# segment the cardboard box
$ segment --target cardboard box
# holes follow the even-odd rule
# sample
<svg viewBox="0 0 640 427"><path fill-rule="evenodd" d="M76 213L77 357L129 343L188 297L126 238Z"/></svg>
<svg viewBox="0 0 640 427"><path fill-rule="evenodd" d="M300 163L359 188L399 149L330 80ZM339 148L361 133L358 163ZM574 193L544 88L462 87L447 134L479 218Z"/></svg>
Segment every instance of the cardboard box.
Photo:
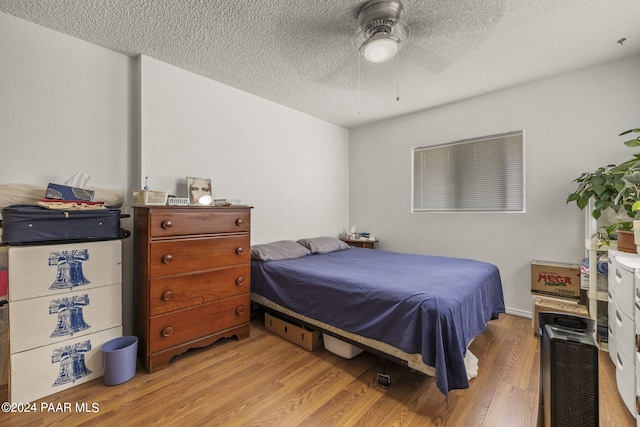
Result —
<svg viewBox="0 0 640 427"><path fill-rule="evenodd" d="M589 317L587 306L574 303L561 301L549 298L538 297L535 299L534 310L534 317L533 321L534 325L534 334L537 338L540 334L539 320L538 317L539 312L552 312L570 314L583 317Z"/></svg>
<svg viewBox="0 0 640 427"><path fill-rule="evenodd" d="M322 344L320 332L307 329L301 326L289 322L283 319L277 317L271 313L265 313L265 328L270 331L307 350L312 351L321 346Z"/></svg>
<svg viewBox="0 0 640 427"><path fill-rule="evenodd" d="M608 288L608 278L600 273L596 274L597 278L597 291L607 292ZM590 277L589 273L581 273L581 289L585 290L589 290L589 281Z"/></svg>
<svg viewBox="0 0 640 427"><path fill-rule="evenodd" d="M532 294L536 294L561 298L565 298L575 300L579 300L580 296L580 290L581 276L579 264L559 263L535 260L531 262L531 290Z"/></svg>

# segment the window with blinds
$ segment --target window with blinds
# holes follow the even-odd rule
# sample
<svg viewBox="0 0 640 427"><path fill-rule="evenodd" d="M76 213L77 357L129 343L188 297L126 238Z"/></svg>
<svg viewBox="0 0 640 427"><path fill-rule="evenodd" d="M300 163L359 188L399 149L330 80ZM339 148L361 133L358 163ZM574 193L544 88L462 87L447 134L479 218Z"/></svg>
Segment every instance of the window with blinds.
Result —
<svg viewBox="0 0 640 427"><path fill-rule="evenodd" d="M524 212L524 130L464 140L432 147L420 147L412 149L413 174L412 191L412 212L435 211L482 211L505 212Z"/></svg>

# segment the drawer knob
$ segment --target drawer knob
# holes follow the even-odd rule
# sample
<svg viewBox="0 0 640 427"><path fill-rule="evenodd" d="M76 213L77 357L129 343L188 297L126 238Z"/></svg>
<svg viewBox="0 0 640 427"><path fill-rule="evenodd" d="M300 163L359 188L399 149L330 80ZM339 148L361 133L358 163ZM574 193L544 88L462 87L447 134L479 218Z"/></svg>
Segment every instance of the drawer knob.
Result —
<svg viewBox="0 0 640 427"><path fill-rule="evenodd" d="M640 352L640 335L636 334L635 344L636 348L636 351Z"/></svg>
<svg viewBox="0 0 640 427"><path fill-rule="evenodd" d="M162 330L162 334L165 338L166 337L170 336L173 332L173 328L169 326L170 327L166 327Z"/></svg>
<svg viewBox="0 0 640 427"><path fill-rule="evenodd" d="M243 276L239 276L236 280L236 284L238 285L242 285L244 283L244 279L245 280Z"/></svg>
<svg viewBox="0 0 640 427"><path fill-rule="evenodd" d="M162 261L163 263L168 264L172 262L173 260L173 255L171 254L167 254L163 256Z"/></svg>
<svg viewBox="0 0 640 427"><path fill-rule="evenodd" d="M236 250L236 252L238 255L243 254L245 250L244 249L243 247L238 247Z"/></svg>
<svg viewBox="0 0 640 427"><path fill-rule="evenodd" d="M172 227L172 221L168 220L164 220L163 222L162 220L161 227L164 229L168 229Z"/></svg>
<svg viewBox="0 0 640 427"><path fill-rule="evenodd" d="M236 308L236 314L238 315L242 315L244 312L244 307L242 306L240 306Z"/></svg>
<svg viewBox="0 0 640 427"><path fill-rule="evenodd" d="M162 299L165 301L169 301L171 300L174 293L173 292L169 290L170 291L165 291L162 295Z"/></svg>
<svg viewBox="0 0 640 427"><path fill-rule="evenodd" d="M241 218L237 218L235 222L236 225L238 226L242 226L244 224L244 220Z"/></svg>

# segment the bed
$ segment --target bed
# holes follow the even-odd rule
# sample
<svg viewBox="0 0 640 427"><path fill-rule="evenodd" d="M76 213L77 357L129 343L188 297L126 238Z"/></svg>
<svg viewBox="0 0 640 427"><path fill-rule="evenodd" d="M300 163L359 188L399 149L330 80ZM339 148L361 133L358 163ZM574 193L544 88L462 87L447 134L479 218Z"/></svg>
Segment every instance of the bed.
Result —
<svg viewBox="0 0 640 427"><path fill-rule="evenodd" d="M321 237L297 241L282 241L252 246L251 297L253 302L308 324L367 349L374 349L416 370L435 377L438 389L447 397L450 390L468 388L477 360L467 349L474 337L485 330L487 322L505 312L500 274L496 265L474 260L399 253L351 247L334 238ZM273 252L273 245L281 246Z"/></svg>

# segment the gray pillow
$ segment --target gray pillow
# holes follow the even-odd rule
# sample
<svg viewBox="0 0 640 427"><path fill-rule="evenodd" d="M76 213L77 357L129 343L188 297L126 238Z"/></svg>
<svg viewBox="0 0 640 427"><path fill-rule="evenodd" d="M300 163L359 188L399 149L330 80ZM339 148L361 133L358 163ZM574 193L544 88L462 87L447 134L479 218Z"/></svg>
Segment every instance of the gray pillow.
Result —
<svg viewBox="0 0 640 427"><path fill-rule="evenodd" d="M312 254L319 253L327 253L351 248L346 243L336 238L327 236L322 236L320 237L301 239L296 241L301 245L309 249Z"/></svg>
<svg viewBox="0 0 640 427"><path fill-rule="evenodd" d="M262 261L281 260L299 258L311 254L311 251L305 247L291 240L283 240L264 244L260 244L251 246L251 258Z"/></svg>

